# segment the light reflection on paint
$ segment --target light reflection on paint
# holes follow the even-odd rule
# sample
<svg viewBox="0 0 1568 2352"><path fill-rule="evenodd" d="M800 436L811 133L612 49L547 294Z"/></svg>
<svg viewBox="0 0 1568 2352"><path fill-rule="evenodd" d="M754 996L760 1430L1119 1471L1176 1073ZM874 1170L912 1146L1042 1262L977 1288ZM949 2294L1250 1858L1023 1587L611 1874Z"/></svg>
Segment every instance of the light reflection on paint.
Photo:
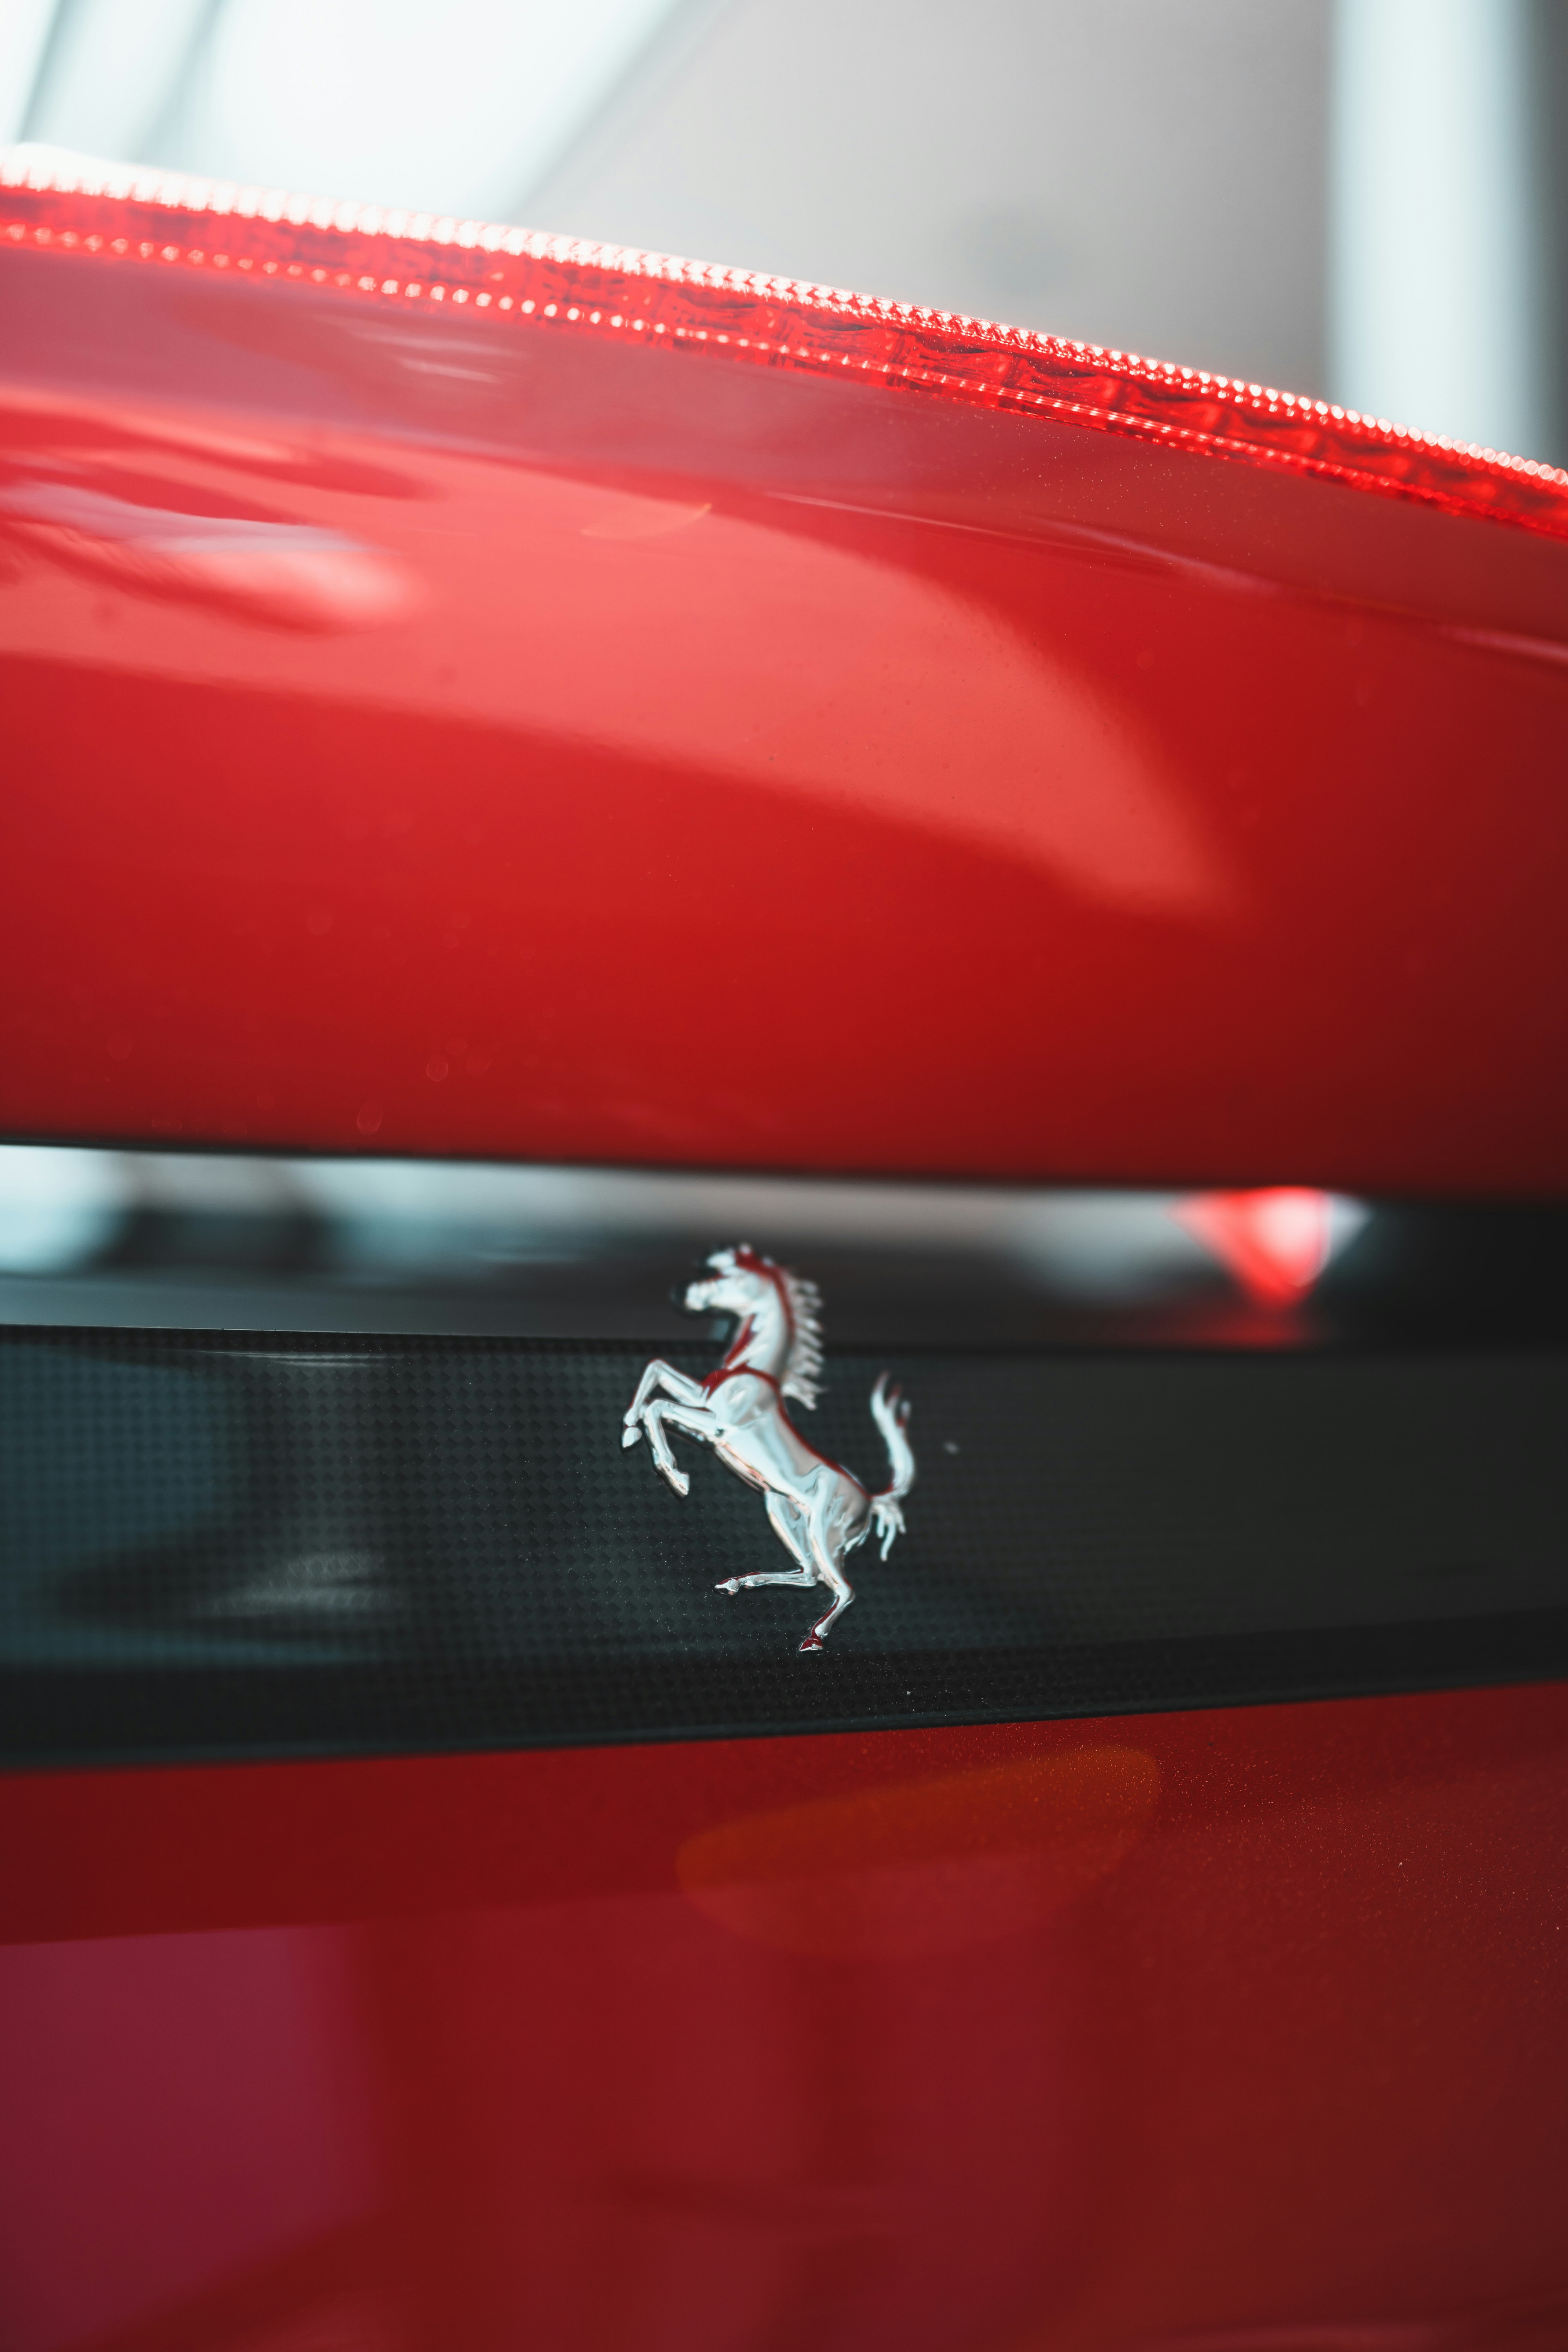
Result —
<svg viewBox="0 0 1568 2352"><path fill-rule="evenodd" d="M48 479L16 483L0 491L0 511L15 538L73 569L85 571L134 593L212 604L276 625L316 631L366 629L405 618L422 602L415 579L389 555L338 531L289 521L196 512L142 504L90 487Z"/></svg>
<svg viewBox="0 0 1568 2352"><path fill-rule="evenodd" d="M1279 1187L1195 1194L1181 1201L1174 1213L1178 1222L1222 1263L1251 1300L1262 1306L1290 1307L1308 1297L1331 1259L1360 1229L1369 1213L1358 1202L1311 1187Z"/></svg>

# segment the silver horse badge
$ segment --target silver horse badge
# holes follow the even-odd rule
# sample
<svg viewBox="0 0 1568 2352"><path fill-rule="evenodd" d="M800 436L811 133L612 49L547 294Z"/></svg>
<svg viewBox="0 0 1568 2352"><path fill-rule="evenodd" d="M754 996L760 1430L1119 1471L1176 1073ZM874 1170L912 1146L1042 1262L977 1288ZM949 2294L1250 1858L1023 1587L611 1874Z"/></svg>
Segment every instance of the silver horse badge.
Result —
<svg viewBox="0 0 1568 2352"><path fill-rule="evenodd" d="M720 1366L699 1381L656 1359L647 1365L624 1421L623 1445L632 1447L647 1433L657 1467L679 1495L687 1496L690 1482L670 1451L668 1433L676 1431L711 1445L726 1466L763 1496L772 1529L796 1565L790 1570L729 1578L715 1588L730 1594L762 1586L826 1587L834 1601L800 1644L802 1652L819 1651L829 1628L855 1597L842 1563L876 1527L883 1559L904 1524L900 1505L915 1479L915 1461L904 1430L910 1410L882 1375L871 1394L870 1407L886 1444L892 1476L888 1487L875 1495L810 1444L793 1425L785 1406L791 1397L815 1409L822 1359L817 1290L745 1245L716 1252L707 1261L712 1274L688 1287L683 1305L692 1313L725 1312L739 1318L739 1328Z"/></svg>

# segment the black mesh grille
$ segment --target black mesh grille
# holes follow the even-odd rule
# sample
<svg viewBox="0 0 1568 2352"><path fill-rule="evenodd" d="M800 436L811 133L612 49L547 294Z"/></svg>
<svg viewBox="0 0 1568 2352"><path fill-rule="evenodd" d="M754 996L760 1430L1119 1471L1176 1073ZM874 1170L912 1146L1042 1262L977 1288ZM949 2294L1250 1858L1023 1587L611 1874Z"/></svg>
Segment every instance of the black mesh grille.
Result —
<svg viewBox="0 0 1568 2352"><path fill-rule="evenodd" d="M902 1538L884 1566L869 1545L849 1562L858 1598L818 1656L797 1653L818 1596L787 1589L723 1596L719 1579L784 1565L758 1498L695 1446L689 1499L667 1489L643 1447L622 1451L619 1424L647 1348L475 1339L342 1340L49 1329L0 1338L0 1644L5 1751L13 1759L298 1752L663 1737L1117 1711L1543 1675L1568 1670L1568 1450L1562 1446L1568 1370L1554 1352L1392 1356L946 1353L834 1357L813 1439L874 1486L886 1475L867 1393L885 1365L912 1398L919 1474ZM714 1360L708 1347L667 1352L696 1372Z"/></svg>

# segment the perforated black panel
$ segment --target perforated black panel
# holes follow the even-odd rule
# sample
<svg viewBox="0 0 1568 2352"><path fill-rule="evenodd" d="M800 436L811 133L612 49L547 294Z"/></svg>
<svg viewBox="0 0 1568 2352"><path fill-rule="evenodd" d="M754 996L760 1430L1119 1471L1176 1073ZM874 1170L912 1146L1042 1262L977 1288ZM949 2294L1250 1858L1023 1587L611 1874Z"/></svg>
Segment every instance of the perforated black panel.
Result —
<svg viewBox="0 0 1568 2352"><path fill-rule="evenodd" d="M0 1339L0 1640L5 1750L13 1759L300 1752L678 1736L1140 1709L1568 1671L1568 1370L1557 1354L1384 1356L920 1354L888 1363L912 1400L919 1472L903 1538L885 1566L868 1546L850 1559L858 1597L818 1656L796 1647L822 1601L796 1590L721 1594L720 1579L784 1565L756 1496L695 1445L684 1502L657 1476L646 1446L623 1451L619 1420L647 1351L623 1346L478 1339L279 1339L49 1330ZM837 1356L812 1437L873 1486L886 1474L866 1400L883 1359Z"/></svg>

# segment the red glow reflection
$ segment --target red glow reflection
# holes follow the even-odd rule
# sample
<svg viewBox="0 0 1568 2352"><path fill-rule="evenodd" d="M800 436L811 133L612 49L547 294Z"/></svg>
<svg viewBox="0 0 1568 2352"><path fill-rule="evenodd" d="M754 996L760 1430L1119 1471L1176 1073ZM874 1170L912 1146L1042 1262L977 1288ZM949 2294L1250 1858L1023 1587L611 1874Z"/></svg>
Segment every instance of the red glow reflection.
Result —
<svg viewBox="0 0 1568 2352"><path fill-rule="evenodd" d="M1291 1306L1306 1297L1323 1270L1331 1255L1332 1200L1329 1193L1307 1187L1278 1187L1253 1191L1197 1194L1184 1202L1176 1213L1181 1223L1210 1249L1254 1301L1262 1305Z"/></svg>

